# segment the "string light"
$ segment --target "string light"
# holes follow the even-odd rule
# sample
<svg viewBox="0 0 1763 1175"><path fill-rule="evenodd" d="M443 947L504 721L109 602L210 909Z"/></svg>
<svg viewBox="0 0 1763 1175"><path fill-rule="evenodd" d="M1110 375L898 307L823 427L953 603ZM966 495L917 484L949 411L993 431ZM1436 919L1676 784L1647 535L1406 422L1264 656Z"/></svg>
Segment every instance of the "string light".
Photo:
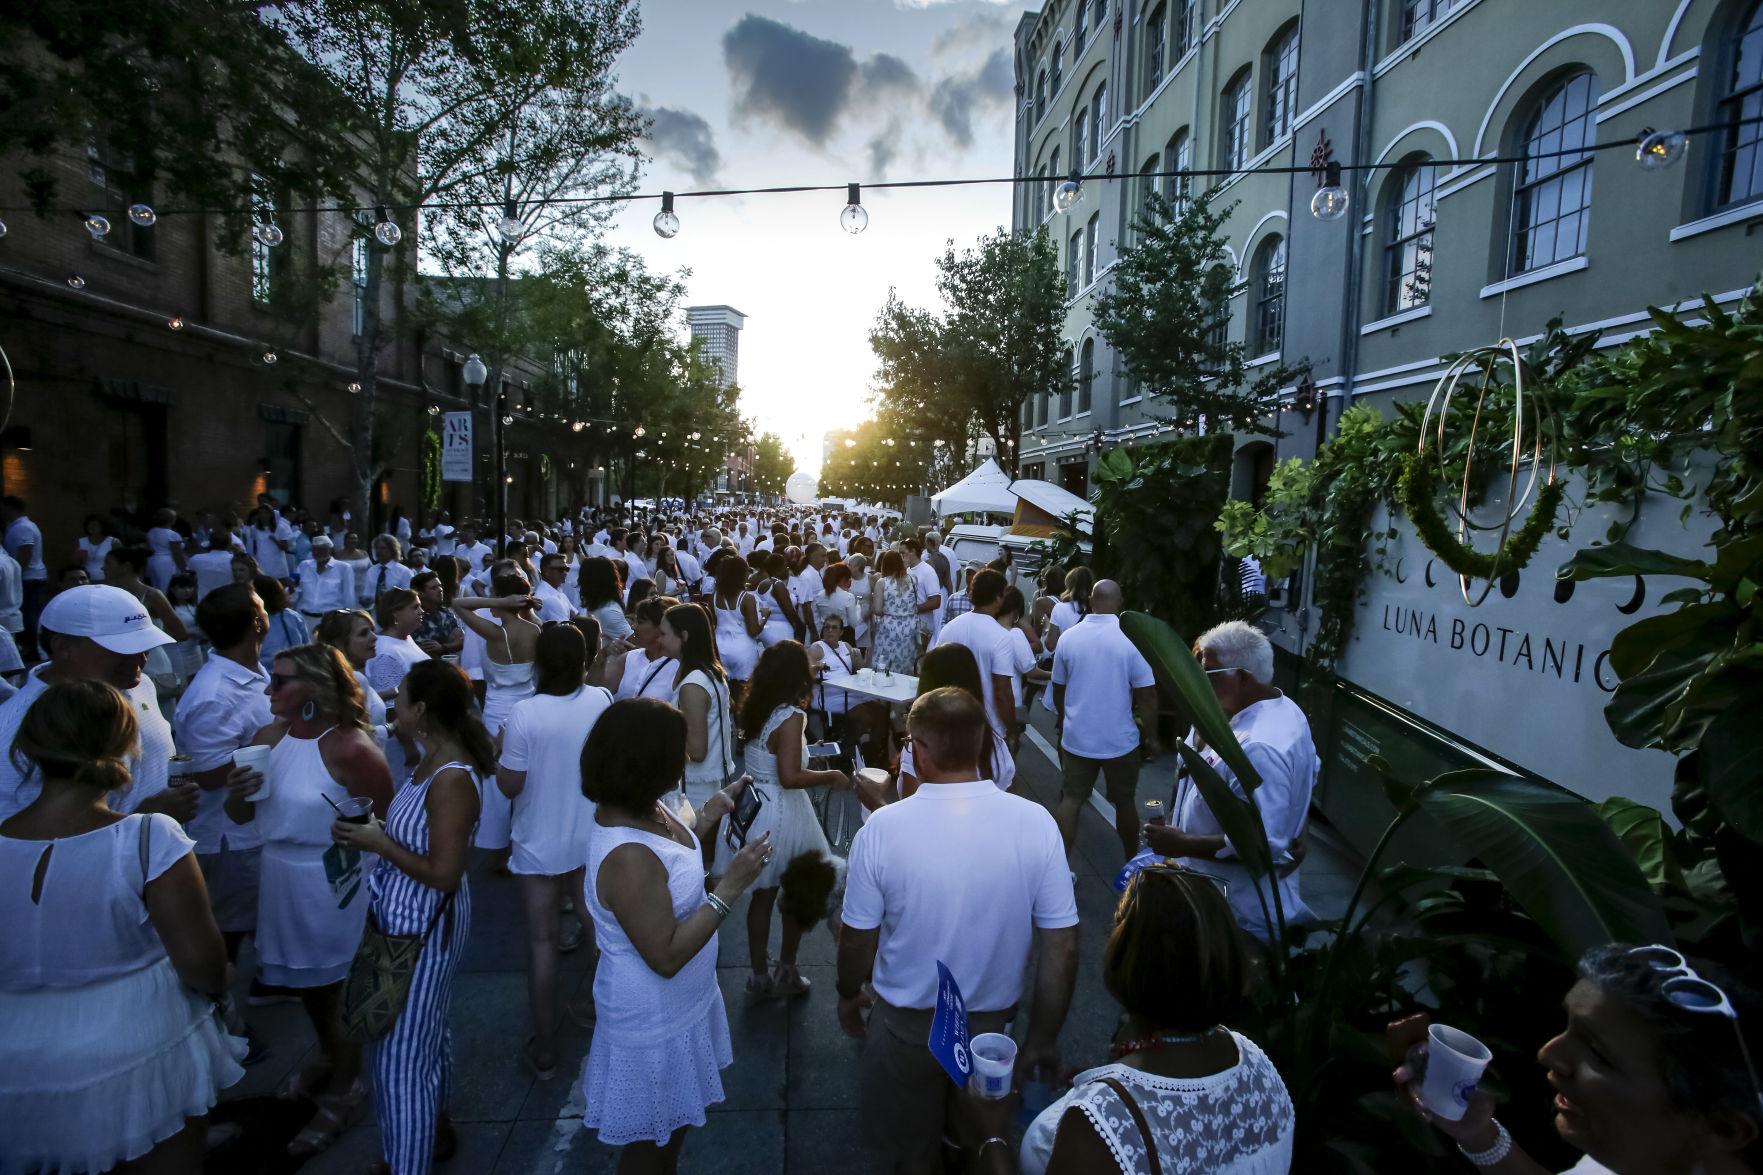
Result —
<svg viewBox="0 0 1763 1175"><path fill-rule="evenodd" d="M847 204L841 213L839 222L844 231L853 235L861 233L867 227L869 219L868 214L861 204L861 184L851 182L847 187Z"/></svg>
<svg viewBox="0 0 1763 1175"><path fill-rule="evenodd" d="M441 410L438 404L430 403L427 407L427 413L432 417L438 416Z"/></svg>
<svg viewBox="0 0 1763 1175"><path fill-rule="evenodd" d="M1324 185L1318 189L1311 201L1311 212L1316 219L1326 222L1338 221L1346 214L1351 199L1341 184L1341 164L1331 160L1326 165Z"/></svg>
<svg viewBox="0 0 1763 1175"><path fill-rule="evenodd" d="M352 382L347 385L347 391L352 394L359 394L362 389L362 385L358 382Z"/></svg>
<svg viewBox="0 0 1763 1175"><path fill-rule="evenodd" d="M150 227L157 221L157 215L151 207L143 203L134 203L127 209L127 216L132 223L141 227Z"/></svg>
<svg viewBox="0 0 1763 1175"><path fill-rule="evenodd" d="M384 205L376 206L376 223L373 231L376 238L386 248L395 247L402 239L402 229L391 220Z"/></svg>
<svg viewBox="0 0 1763 1175"><path fill-rule="evenodd" d="M662 204L661 209L652 220L652 226L656 234L663 239L672 239L680 231L680 221L674 210L674 192L664 191L662 195Z"/></svg>
<svg viewBox="0 0 1763 1175"><path fill-rule="evenodd" d="M4 239L8 231L7 227L3 221L0 221L0 239Z"/></svg>
<svg viewBox="0 0 1763 1175"><path fill-rule="evenodd" d="M78 275L74 275L66 279L66 283L70 288L77 289L82 289L86 285L84 278Z"/></svg>
<svg viewBox="0 0 1763 1175"><path fill-rule="evenodd" d="M262 354L262 362L267 365L273 365L279 360L275 351L271 350Z"/></svg>
<svg viewBox="0 0 1763 1175"><path fill-rule="evenodd" d="M284 232L266 215L265 219L253 227L253 235L256 240L267 247L277 247L284 241Z"/></svg>
<svg viewBox="0 0 1763 1175"><path fill-rule="evenodd" d="M167 322L167 326L173 330L181 330L184 325L184 321L179 317L172 317Z"/></svg>
<svg viewBox="0 0 1763 1175"><path fill-rule="evenodd" d="M83 216L85 227L94 240L100 239L109 233L111 226L107 218L97 213L90 213Z"/></svg>
<svg viewBox="0 0 1763 1175"><path fill-rule="evenodd" d="M1660 170L1672 166L1682 158L1687 149L1687 135L1680 131L1656 131L1651 128L1643 128L1637 140L1636 160L1644 170Z"/></svg>
<svg viewBox="0 0 1763 1175"><path fill-rule="evenodd" d="M518 246L524 235L524 226L519 217L517 203L511 199L505 203L503 217L498 225L504 243L513 246Z"/></svg>
<svg viewBox="0 0 1763 1175"><path fill-rule="evenodd" d="M1074 168L1065 182L1061 183L1055 191L1052 202L1055 212L1065 213L1081 199L1082 189L1081 190L1082 172Z"/></svg>

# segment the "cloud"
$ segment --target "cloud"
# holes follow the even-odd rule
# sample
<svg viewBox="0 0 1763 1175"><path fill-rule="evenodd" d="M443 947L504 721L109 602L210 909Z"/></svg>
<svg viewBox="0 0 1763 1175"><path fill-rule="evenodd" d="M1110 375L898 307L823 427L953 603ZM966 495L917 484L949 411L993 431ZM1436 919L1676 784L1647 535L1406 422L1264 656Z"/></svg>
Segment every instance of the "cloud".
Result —
<svg viewBox="0 0 1763 1175"><path fill-rule="evenodd" d="M937 82L928 99L930 110L957 146L967 148L974 143L974 120L1000 109L1010 110L1014 97L1014 78L1009 52L1002 48L994 51L976 72L952 76Z"/></svg>
<svg viewBox="0 0 1763 1175"><path fill-rule="evenodd" d="M868 146L870 174L876 182L885 178L887 169L897 156L902 132L901 120L893 117L884 131L870 139Z"/></svg>
<svg viewBox="0 0 1763 1175"><path fill-rule="evenodd" d="M714 184L721 161L714 139L714 132L706 120L692 111L659 107L639 111L650 123L648 137L656 157L667 158L687 169L695 181L701 184Z"/></svg>
<svg viewBox="0 0 1763 1175"><path fill-rule="evenodd" d="M931 46L931 57L938 57L971 49L990 49L1011 40L1011 23L999 15L976 13L965 17L938 36Z"/></svg>

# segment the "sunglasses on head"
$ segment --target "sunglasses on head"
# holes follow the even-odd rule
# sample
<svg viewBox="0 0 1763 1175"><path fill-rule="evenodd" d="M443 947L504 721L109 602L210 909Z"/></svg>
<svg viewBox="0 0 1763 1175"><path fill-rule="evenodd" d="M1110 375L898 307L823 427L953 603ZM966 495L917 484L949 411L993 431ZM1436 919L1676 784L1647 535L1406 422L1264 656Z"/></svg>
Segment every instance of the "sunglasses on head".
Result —
<svg viewBox="0 0 1763 1175"><path fill-rule="evenodd" d="M1212 883L1218 890L1220 894L1228 899L1229 887L1225 878L1180 864L1173 860L1165 858L1146 865L1138 872L1142 874L1179 874L1202 878Z"/></svg>
<svg viewBox="0 0 1763 1175"><path fill-rule="evenodd" d="M1627 955L1646 964L1654 971L1666 977L1661 986L1661 993L1670 1004L1681 1010L1696 1013L1714 1013L1726 1017L1732 1025L1743 1061L1758 1099L1759 1109L1763 1111L1763 1086L1743 1034L1739 1028L1737 1011L1726 992L1717 985L1699 976L1680 952L1668 946L1656 944L1631 949Z"/></svg>

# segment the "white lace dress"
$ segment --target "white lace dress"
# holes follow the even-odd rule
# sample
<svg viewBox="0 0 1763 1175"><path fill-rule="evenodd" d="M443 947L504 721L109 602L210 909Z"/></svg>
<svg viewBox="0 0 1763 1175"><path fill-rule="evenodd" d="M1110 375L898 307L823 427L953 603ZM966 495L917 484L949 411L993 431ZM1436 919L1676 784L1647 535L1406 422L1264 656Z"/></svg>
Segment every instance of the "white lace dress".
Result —
<svg viewBox="0 0 1763 1175"><path fill-rule="evenodd" d="M1019 1166L1024 1175L1044 1175L1061 1116L1074 1105L1085 1115L1109 1149L1122 1175L1147 1175L1151 1170L1143 1137L1117 1093L1100 1079L1112 1076L1129 1090L1151 1129L1162 1171L1167 1175L1287 1175L1291 1167L1295 1114L1290 1095L1271 1061L1251 1040L1232 1032L1239 1054L1239 1064L1209 1077L1178 1079L1157 1076L1117 1063L1086 1070L1073 1078L1073 1089L1038 1115L1023 1136Z"/></svg>
<svg viewBox="0 0 1763 1175"><path fill-rule="evenodd" d="M743 755L745 772L753 777L753 786L759 788L763 804L746 836L753 840L769 832L774 851L769 864L765 865L751 888L761 890L777 887L785 869L793 858L808 851L830 856L831 851L808 789L782 787L775 757L766 744L778 727L791 716L804 714L801 709L785 705L774 709L759 734L745 744ZM732 854L725 836L729 817L725 817L718 833L715 873L724 873ZM792 747L780 748L781 754L794 754L805 767L808 760L805 740Z"/></svg>
<svg viewBox="0 0 1763 1175"><path fill-rule="evenodd" d="M651 850L667 869L669 894L675 919L685 919L705 902L704 872L699 844L687 829L690 849L670 838L629 827L606 827L590 820L586 845L586 896L601 953L593 988L598 1017L583 1078L584 1125L597 1129L600 1141L615 1147L642 1140L663 1143L680 1127L705 1125L705 1108L724 1099L719 1070L733 1063L727 1016L716 976L718 941L716 934L671 978L662 978L643 961L613 914L599 902L596 880L605 857L623 843L637 843Z"/></svg>

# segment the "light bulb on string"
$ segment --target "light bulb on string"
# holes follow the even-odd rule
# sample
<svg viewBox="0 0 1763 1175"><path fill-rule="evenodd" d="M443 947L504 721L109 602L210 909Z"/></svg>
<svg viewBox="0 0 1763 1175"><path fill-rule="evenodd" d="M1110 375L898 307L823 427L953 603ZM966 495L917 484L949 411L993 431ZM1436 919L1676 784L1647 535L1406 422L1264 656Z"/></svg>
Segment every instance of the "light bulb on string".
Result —
<svg viewBox="0 0 1763 1175"><path fill-rule="evenodd" d="M505 426L510 426L514 423L514 418L511 414L502 416L501 423Z"/></svg>
<svg viewBox="0 0 1763 1175"><path fill-rule="evenodd" d="M1069 178L1058 186L1054 193L1052 202L1055 211L1061 213L1066 212L1081 199L1081 171L1075 168L1069 173Z"/></svg>
<svg viewBox="0 0 1763 1175"><path fill-rule="evenodd" d="M273 221L266 219L253 227L253 236L257 241L267 247L275 247L280 245L285 238L284 233Z"/></svg>
<svg viewBox="0 0 1763 1175"><path fill-rule="evenodd" d="M78 275L74 275L66 279L66 283L70 288L77 289L84 288L85 284L84 278Z"/></svg>
<svg viewBox="0 0 1763 1175"><path fill-rule="evenodd" d="M437 404L431 403L427 406L427 414L433 417L438 416L441 410Z"/></svg>
<svg viewBox="0 0 1763 1175"><path fill-rule="evenodd" d="M504 215L499 226L500 232L504 242L511 245L518 245L524 235L524 226L519 217L517 203L511 199L505 203Z"/></svg>
<svg viewBox="0 0 1763 1175"><path fill-rule="evenodd" d="M1312 216L1321 221L1332 222L1341 219L1347 212L1350 201L1349 195L1341 185L1341 165L1335 161L1329 161L1326 165L1324 185L1318 189L1311 201Z"/></svg>
<svg viewBox="0 0 1763 1175"><path fill-rule="evenodd" d="M143 203L134 203L127 210L127 216L132 223L141 227L150 227L157 221L157 215L151 207Z"/></svg>
<svg viewBox="0 0 1763 1175"><path fill-rule="evenodd" d="M402 239L402 229L391 220L386 208L382 205L376 207L376 223L373 231L376 238L382 245L388 248L395 247Z"/></svg>
<svg viewBox="0 0 1763 1175"><path fill-rule="evenodd" d="M179 317L174 316L167 321L168 328L174 330L181 330L184 325L184 321Z"/></svg>
<svg viewBox="0 0 1763 1175"><path fill-rule="evenodd" d="M359 394L362 389L362 385L358 382L352 382L347 385L347 391L352 394Z"/></svg>
<svg viewBox="0 0 1763 1175"><path fill-rule="evenodd" d="M664 191L662 195L662 204L661 209L652 220L652 226L656 234L663 239L672 239L680 231L680 221L674 210L674 192Z"/></svg>
<svg viewBox="0 0 1763 1175"><path fill-rule="evenodd" d="M272 350L264 352L261 360L267 365L274 365L278 360L277 354Z"/></svg>
<svg viewBox="0 0 1763 1175"><path fill-rule="evenodd" d="M861 233L867 227L869 219L868 214L861 204L860 183L848 183L848 201L840 216L840 226L848 233L854 235Z"/></svg>
<svg viewBox="0 0 1763 1175"><path fill-rule="evenodd" d="M1643 128L1637 140L1636 160L1642 168L1649 171L1667 168L1678 162L1687 150L1687 137L1682 131L1656 131L1651 128Z"/></svg>
<svg viewBox="0 0 1763 1175"><path fill-rule="evenodd" d="M577 421L571 424L572 431L579 433L583 430L584 426L583 422Z"/></svg>
<svg viewBox="0 0 1763 1175"><path fill-rule="evenodd" d="M8 231L7 227L3 221L0 221L0 239L4 239Z"/></svg>
<svg viewBox="0 0 1763 1175"><path fill-rule="evenodd" d="M111 226L107 218L97 213L84 214L83 220L85 227L94 240L102 238L110 232Z"/></svg>

